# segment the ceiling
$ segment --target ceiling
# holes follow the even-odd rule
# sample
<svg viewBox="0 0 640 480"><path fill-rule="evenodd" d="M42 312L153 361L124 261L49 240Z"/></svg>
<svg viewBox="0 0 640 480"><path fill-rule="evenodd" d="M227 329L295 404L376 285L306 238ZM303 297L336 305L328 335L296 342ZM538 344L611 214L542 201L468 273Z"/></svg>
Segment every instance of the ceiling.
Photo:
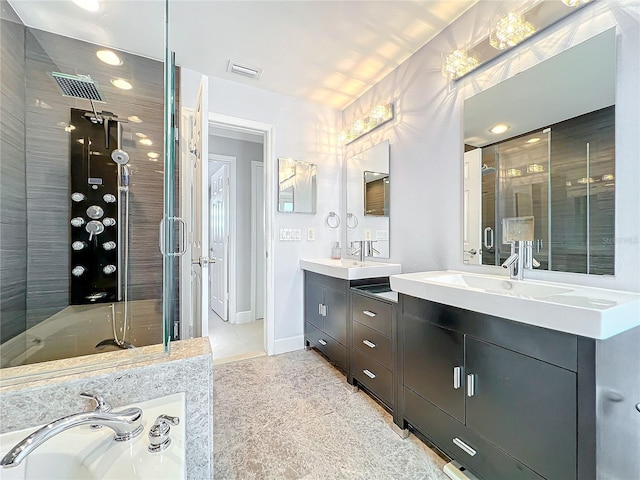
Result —
<svg viewBox="0 0 640 480"><path fill-rule="evenodd" d="M267 1L170 0L170 49L176 52L176 61L179 65L213 76L292 96L299 97L337 109L343 109L400 64L474 4L478 0L378 1ZM160 0L102 0L99 12L93 13L81 9L69 0L9 0L25 25L94 43L158 59L163 57L164 2ZM226 72L229 60L260 68L264 71L259 81Z"/></svg>

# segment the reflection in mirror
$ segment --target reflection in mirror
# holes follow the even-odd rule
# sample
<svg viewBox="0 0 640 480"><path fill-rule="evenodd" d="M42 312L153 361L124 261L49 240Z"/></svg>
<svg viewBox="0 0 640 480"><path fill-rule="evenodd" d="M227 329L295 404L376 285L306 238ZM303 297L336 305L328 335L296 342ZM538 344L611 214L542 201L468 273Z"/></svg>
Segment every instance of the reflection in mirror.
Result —
<svg viewBox="0 0 640 480"><path fill-rule="evenodd" d="M500 266L509 255L510 245L506 244L500 226L503 218L534 216L533 254L540 264L539 269L590 274L614 274L615 134L615 30L611 29L552 58L465 101L464 212L464 263ZM507 129L497 134L491 130L502 123Z"/></svg>
<svg viewBox="0 0 640 480"><path fill-rule="evenodd" d="M279 180L278 199L278 211L286 213L316 213L316 201L317 189L316 184L317 172L317 168L316 164L309 163L288 158L278 158L278 176Z"/></svg>
<svg viewBox="0 0 640 480"><path fill-rule="evenodd" d="M365 254L370 257L389 258L389 220L390 216L389 199L390 180L389 171L389 141L386 140L351 158L346 161L347 175L347 186L346 191L347 205L346 223L347 253L355 255L355 250L351 246L352 242L367 240L372 241L372 247Z"/></svg>
<svg viewBox="0 0 640 480"><path fill-rule="evenodd" d="M0 366L4 368L83 356L83 366L102 365L117 352L132 360L140 352L131 348L163 343L162 285L163 263L158 248L158 224L163 215L163 165L156 160L163 154L164 70L162 62L23 25L8 3L2 2L0 60L2 95L0 106L0 149L2 156L0 203L3 219L0 253ZM111 83L116 69L99 58L100 51L119 60L118 77L126 78L133 88L124 91L121 84ZM13 2L22 14L46 6L32 2ZM25 370L3 371L3 381ZM162 46L162 36L156 39ZM113 352L106 356L95 354ZM88 24L87 29L99 26Z"/></svg>

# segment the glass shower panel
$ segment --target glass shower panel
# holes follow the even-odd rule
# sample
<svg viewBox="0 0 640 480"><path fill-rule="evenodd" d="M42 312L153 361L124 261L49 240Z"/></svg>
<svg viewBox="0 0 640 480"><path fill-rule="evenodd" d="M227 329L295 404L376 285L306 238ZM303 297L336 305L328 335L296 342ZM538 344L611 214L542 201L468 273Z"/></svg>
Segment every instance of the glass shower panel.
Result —
<svg viewBox="0 0 640 480"><path fill-rule="evenodd" d="M547 269L549 253L549 204L548 200L549 184L549 149L548 131L539 131L498 144L494 148L498 173L498 187L496 191L497 218L528 216L534 216L534 242L533 246L534 256L540 263L540 269ZM510 254L510 245L504 244L501 225L497 224L496 229L497 265L502 264Z"/></svg>
<svg viewBox="0 0 640 480"><path fill-rule="evenodd" d="M163 260L158 248L158 225L163 216L164 150L164 104L163 22L147 30L144 45L130 45L116 35L118 17L126 14L116 2L104 2L90 22L56 22L56 2L2 2L1 57L2 121L2 244L1 367L8 367L115 351L137 358L137 347L163 344ZM164 20L164 1L148 5L148 17ZM30 26L24 25L19 18L48 18L51 22ZM108 30L113 33L107 47L99 33ZM5 282L12 274L17 278L12 282Z"/></svg>

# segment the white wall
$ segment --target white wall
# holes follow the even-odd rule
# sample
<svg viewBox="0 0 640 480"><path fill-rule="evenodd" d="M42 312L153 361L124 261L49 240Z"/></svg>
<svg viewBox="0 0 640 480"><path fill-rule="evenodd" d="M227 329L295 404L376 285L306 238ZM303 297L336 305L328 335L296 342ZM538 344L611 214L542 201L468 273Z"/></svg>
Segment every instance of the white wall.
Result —
<svg viewBox="0 0 640 480"><path fill-rule="evenodd" d="M263 147L261 143L252 142L209 135L209 154L215 154L228 155L236 158L236 180L235 211L236 236L235 240L236 282L235 288L236 294L236 306L231 306L236 312L251 311L251 202L252 198L251 187L251 161L263 162Z"/></svg>
<svg viewBox="0 0 640 480"><path fill-rule="evenodd" d="M629 0L612 2L601 0L584 8L528 42L459 82L450 84L440 73L441 52L449 52L460 46L477 42L484 36L491 17L503 4L499 2L479 2L449 27L346 109L342 114L345 126L364 114L373 105L393 101L396 107L396 120L344 148L346 159L385 139L391 142L390 166L391 182L391 261L401 263L405 272L441 269L485 269L493 267L475 267L462 264L462 174L463 140L462 117L464 100L473 95L613 26L617 26L618 44L616 108L616 276L610 277L535 271L527 274L531 278L551 280L636 291L640 291L640 195L640 143L637 136L640 130L639 67L639 7L637 1Z"/></svg>
<svg viewBox="0 0 640 480"><path fill-rule="evenodd" d="M273 258L275 267L275 325L276 354L295 346L303 348L303 273L299 266L299 258L330 257L332 242L340 240L339 232L325 228L324 220L329 211L341 212L341 158L337 156L336 136L339 129L340 112L303 100L216 78L209 76L209 111L273 125L275 129L275 158L267 159L275 165L278 157L289 157L318 164L318 193L317 214L293 214L275 213L272 237L274 244ZM181 74L181 106L194 107L200 75L183 67ZM300 242L280 242L278 234L280 228L301 228L302 238ZM317 240L310 242L306 240L306 227L315 227ZM277 177L267 180L277 185ZM272 204L278 205L275 197Z"/></svg>

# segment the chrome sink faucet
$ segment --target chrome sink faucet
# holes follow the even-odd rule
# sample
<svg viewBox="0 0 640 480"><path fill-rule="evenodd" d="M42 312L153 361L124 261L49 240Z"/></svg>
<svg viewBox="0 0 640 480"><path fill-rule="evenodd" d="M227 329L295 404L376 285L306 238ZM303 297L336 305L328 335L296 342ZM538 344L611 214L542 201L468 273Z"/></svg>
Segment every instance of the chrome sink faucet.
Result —
<svg viewBox="0 0 640 480"><path fill-rule="evenodd" d="M111 428L115 432L114 441L125 441L130 440L138 435L143 431L142 420L142 409L134 407L117 412L110 412L110 406L99 396L83 393L80 395L93 400L98 404L94 411L77 413L56 420L44 426L22 440L9 451L0 462L2 468L14 467L18 465L39 446L51 438L68 429L82 425L103 426Z"/></svg>
<svg viewBox="0 0 640 480"><path fill-rule="evenodd" d="M510 278L512 279L523 280L524 276L524 270L536 268L540 266L540 264L533 256L533 242L529 241L518 241L516 242L510 242L511 246L511 251L509 256L502 265L502 267L509 270Z"/></svg>
<svg viewBox="0 0 640 480"><path fill-rule="evenodd" d="M359 262L364 262L366 257L373 257L374 253L381 253L372 246L374 241L370 240L359 240L357 241L353 241L350 243L351 251L351 255L359 255Z"/></svg>

